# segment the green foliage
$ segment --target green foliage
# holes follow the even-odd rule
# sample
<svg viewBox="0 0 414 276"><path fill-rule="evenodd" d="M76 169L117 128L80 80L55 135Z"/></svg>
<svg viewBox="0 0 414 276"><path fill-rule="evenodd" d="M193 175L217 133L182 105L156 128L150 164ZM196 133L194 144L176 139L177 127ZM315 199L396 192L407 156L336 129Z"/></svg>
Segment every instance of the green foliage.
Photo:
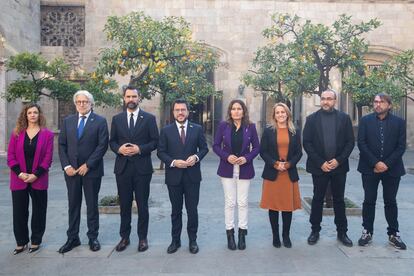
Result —
<svg viewBox="0 0 414 276"><path fill-rule="evenodd" d="M354 71L350 73L348 77L344 80L343 91L350 94L353 101L358 107L365 106L371 106L374 98L376 94L381 93L385 93L389 94L392 98L397 99L401 98L404 94L402 87L397 83L391 80L388 75L384 72L384 68L380 67L371 71L367 68L361 72Z"/></svg>
<svg viewBox="0 0 414 276"><path fill-rule="evenodd" d="M213 85L207 80L207 73L213 71L218 65L218 54L212 49L200 42L192 40L190 26L182 17L166 17L160 20L156 20L139 12L133 12L124 16L109 16L104 29L111 46L100 51L100 58L94 76L95 83L106 81L112 82L110 78L117 74L123 76L130 75L129 84L138 87L144 98L149 99L157 93L161 94L166 102L170 102L177 98L184 98L193 103L197 103L212 95L217 95Z"/></svg>
<svg viewBox="0 0 414 276"><path fill-rule="evenodd" d="M243 76L243 82L257 90L267 92L270 96L280 99L292 98L304 94L319 94L330 86L330 73L333 68L338 68L343 71L363 66L363 56L366 52L368 45L362 35L380 26L380 22L375 19L357 24L352 24L350 16L342 15L330 26L315 24L308 20L303 23L297 15L292 16L288 14L273 14L272 19L273 25L263 31L263 36L269 41L266 45L258 49L252 63L252 69Z"/></svg>
<svg viewBox="0 0 414 276"><path fill-rule="evenodd" d="M414 50L407 50L393 57L386 61L379 67L371 71L366 68L352 71L344 83L344 91L351 94L354 102L359 106L371 106L374 96L379 93L388 93L397 103L400 98L405 97L414 101L414 98L409 95L414 89Z"/></svg>
<svg viewBox="0 0 414 276"><path fill-rule="evenodd" d="M119 200L119 196L109 195L111 196L104 196L99 202L99 206L116 206L120 204Z"/></svg>
<svg viewBox="0 0 414 276"><path fill-rule="evenodd" d="M42 96L64 101L70 101L77 90L84 89L89 91L95 96L97 105L105 105L116 106L121 103L119 95L113 94L104 89L107 87L99 87L99 85L90 85L90 80L84 85L68 80L67 77L69 73L69 66L64 62L62 58L56 58L49 62L39 54L24 52L11 57L6 65L8 71L15 70L21 75L21 78L14 81L7 87L5 97L9 102L18 99L22 99L34 102L39 101ZM110 89L114 86L108 86Z"/></svg>
<svg viewBox="0 0 414 276"><path fill-rule="evenodd" d="M412 50L407 50L394 57L388 61L384 63L383 67L383 71L395 85L399 85L401 89L403 94L410 100L414 101L414 97L408 95L414 91L414 49L410 49Z"/></svg>

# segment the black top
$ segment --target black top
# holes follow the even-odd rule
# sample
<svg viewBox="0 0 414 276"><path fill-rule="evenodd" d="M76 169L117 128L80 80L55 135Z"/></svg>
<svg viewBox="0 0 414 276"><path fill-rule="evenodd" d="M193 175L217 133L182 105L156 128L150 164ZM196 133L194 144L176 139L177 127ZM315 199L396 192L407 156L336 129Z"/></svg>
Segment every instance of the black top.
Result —
<svg viewBox="0 0 414 276"><path fill-rule="evenodd" d="M376 116L379 133L378 132L380 143L381 143L380 152L380 158L382 159L384 156L384 138L386 133L388 120L386 119L388 118L388 114L382 119L380 119L377 114L377 116Z"/></svg>
<svg viewBox="0 0 414 276"><path fill-rule="evenodd" d="M242 132L243 127L241 125L237 131L237 127L233 124L232 123L231 140L231 153L236 156L239 157L242 149L243 139L243 130Z"/></svg>
<svg viewBox="0 0 414 276"><path fill-rule="evenodd" d="M324 147L325 156L326 160L329 160L333 159L336 155L336 121L335 110L334 110L330 112L322 110L321 115L322 131L323 135Z"/></svg>
<svg viewBox="0 0 414 276"><path fill-rule="evenodd" d="M40 167L34 172L32 172L32 168L34 160L39 132L31 139L29 137L26 131L25 135L24 144L24 150L26 165L26 172L30 174L31 173L32 173L38 177L47 171L44 168ZM12 170L18 175L22 172L20 166L16 165L12 167Z"/></svg>
<svg viewBox="0 0 414 276"><path fill-rule="evenodd" d="M375 113L371 113L361 118L358 127L358 147L360 152L360 156L358 166L358 171L364 174L374 175L374 166L380 161L384 162L389 167L385 174L393 177L400 177L405 174L404 164L402 158L406 148L406 121L390 113L389 112L382 122L380 121ZM381 135L380 123L383 127L383 139Z"/></svg>

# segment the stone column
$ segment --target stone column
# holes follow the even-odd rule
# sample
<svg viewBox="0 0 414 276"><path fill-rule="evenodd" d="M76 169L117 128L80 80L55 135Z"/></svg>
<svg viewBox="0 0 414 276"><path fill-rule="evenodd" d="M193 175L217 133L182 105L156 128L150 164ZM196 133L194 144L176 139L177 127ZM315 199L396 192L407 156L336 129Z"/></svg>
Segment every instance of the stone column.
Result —
<svg viewBox="0 0 414 276"><path fill-rule="evenodd" d="M5 61L6 60L1 57L0 58L0 155L4 155L6 153L7 133L6 128L7 130L7 107L5 98L3 97L5 93L6 89L6 84L5 73L6 75Z"/></svg>

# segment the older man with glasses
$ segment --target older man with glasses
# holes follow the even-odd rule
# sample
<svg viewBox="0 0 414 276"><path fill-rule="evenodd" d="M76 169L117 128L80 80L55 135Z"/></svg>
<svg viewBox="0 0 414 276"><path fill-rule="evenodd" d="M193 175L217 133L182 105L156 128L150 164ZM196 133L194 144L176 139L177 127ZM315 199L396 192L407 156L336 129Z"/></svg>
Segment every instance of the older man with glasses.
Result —
<svg viewBox="0 0 414 276"><path fill-rule="evenodd" d="M65 179L68 192L69 218L69 226L67 232L67 242L60 248L58 252L63 254L80 245L79 233L80 217L82 198L82 189L85 196L87 208L87 219L89 246L91 251L96 251L100 250L100 244L97 238L99 227L98 196L101 183L101 179L104 174L103 163L103 159L108 147L108 129L106 119L93 112L92 108L94 104L93 96L87 91L82 90L74 93L73 100L76 107L77 113L69 116L64 119L62 128L60 129L59 142L59 155Z"/></svg>

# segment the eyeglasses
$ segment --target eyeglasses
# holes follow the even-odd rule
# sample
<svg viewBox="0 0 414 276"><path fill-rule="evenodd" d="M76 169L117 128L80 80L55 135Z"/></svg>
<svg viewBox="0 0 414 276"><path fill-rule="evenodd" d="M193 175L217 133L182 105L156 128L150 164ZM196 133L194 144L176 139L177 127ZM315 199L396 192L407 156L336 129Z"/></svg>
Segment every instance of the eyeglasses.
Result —
<svg viewBox="0 0 414 276"><path fill-rule="evenodd" d="M89 104L89 101L75 101L75 104L78 105L85 105Z"/></svg>

